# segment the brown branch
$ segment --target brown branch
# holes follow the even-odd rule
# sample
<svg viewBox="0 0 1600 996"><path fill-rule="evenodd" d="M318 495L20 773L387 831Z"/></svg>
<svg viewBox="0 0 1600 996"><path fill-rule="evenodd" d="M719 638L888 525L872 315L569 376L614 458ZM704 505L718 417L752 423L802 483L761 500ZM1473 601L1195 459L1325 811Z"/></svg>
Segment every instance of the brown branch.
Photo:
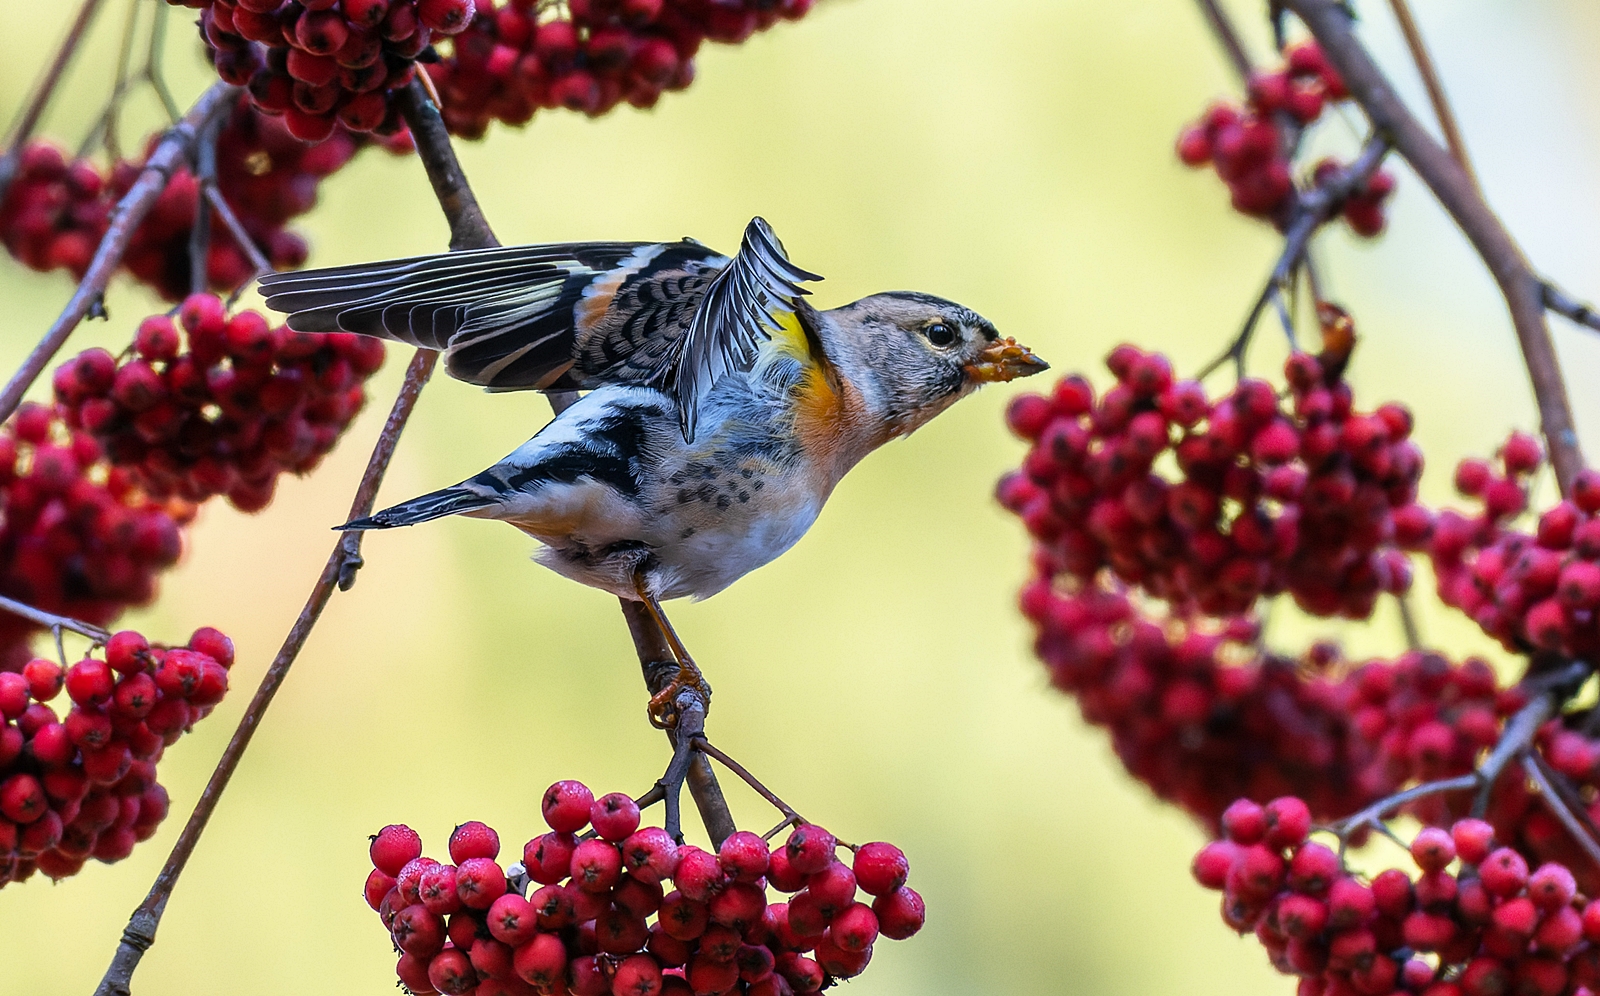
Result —
<svg viewBox="0 0 1600 996"><path fill-rule="evenodd" d="M116 206L109 225L84 276L63 311L0 393L0 422L10 417L32 385L83 318L100 309L102 294L119 267L133 235L165 187L173 171L183 164L198 135L213 117L231 108L239 89L219 82L205 92L176 126L170 128L146 162L137 180Z"/></svg>
<svg viewBox="0 0 1600 996"><path fill-rule="evenodd" d="M1242 39L1232 22L1217 0L1197 0L1203 15L1226 52L1233 67L1242 82L1247 85L1254 74L1254 69L1243 44Z"/></svg>
<svg viewBox="0 0 1600 996"><path fill-rule="evenodd" d="M1283 0L1308 27L1378 131L1386 135L1433 192L1485 262L1505 298L1530 377L1555 473L1564 496L1584 463L1559 363L1545 318L1544 286L1507 230L1485 202L1471 175L1448 151L1433 139L1406 107L1362 43L1355 37L1350 13L1340 0Z"/></svg>
<svg viewBox="0 0 1600 996"><path fill-rule="evenodd" d="M1426 89L1436 117L1452 155L1477 187L1477 180L1454 114L1433 61L1406 0L1390 0L1390 5L1398 22L1415 65Z"/></svg>
<svg viewBox="0 0 1600 996"><path fill-rule="evenodd" d="M96 996L129 996L132 974L144 953L153 943L164 908L176 883L271 702L310 635L335 588L359 563L360 533L344 533L334 547L301 612L258 687L194 809L150 891L130 919L112 963L96 990ZM376 443L353 500L348 519L370 514L378 488L419 393L432 371L438 354L430 350L418 350L410 363L404 383Z"/></svg>
<svg viewBox="0 0 1600 996"><path fill-rule="evenodd" d="M80 45L82 38L104 0L83 0L75 19L57 52L37 84L31 99L9 137L10 144L4 155L0 157L0 201L4 200L6 193L18 167L23 147L31 137L68 64Z"/></svg>

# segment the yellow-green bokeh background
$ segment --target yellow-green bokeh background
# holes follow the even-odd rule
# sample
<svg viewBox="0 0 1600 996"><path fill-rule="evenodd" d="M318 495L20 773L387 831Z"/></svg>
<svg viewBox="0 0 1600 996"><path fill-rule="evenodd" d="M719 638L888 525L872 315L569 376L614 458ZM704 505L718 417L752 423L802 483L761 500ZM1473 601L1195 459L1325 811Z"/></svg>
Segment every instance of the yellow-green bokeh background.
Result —
<svg viewBox="0 0 1600 996"><path fill-rule="evenodd" d="M596 123L555 113L461 151L485 209L504 241L696 237L729 248L752 213L770 218L799 263L828 275L817 299L826 307L886 288L920 288L967 302L1066 370L1088 368L1122 339L1163 348L1192 371L1230 335L1275 254L1273 233L1231 213L1214 178L1181 170L1170 151L1178 127L1233 84L1192 3L1078 0L826 0L812 16L733 49L708 47L691 91ZM874 967L850 991L875 994L1285 994L1293 983L1272 975L1254 941L1232 938L1186 870L1200 832L1121 773L1103 734L1082 725L1071 702L1047 690L1012 598L1025 566L1021 530L989 502L992 480L1021 453L999 422L1010 388L991 389L857 469L798 548L706 604L677 606L673 617L717 685L712 734L805 813L849 837L902 843L932 915L917 940L880 945ZM641 683L613 600L530 565L526 540L496 524L457 519L370 537L360 585L336 597L278 698L178 888L135 984L140 993L392 993L392 955L361 895L366 835L392 820L416 825L436 853L456 821L484 818L517 843L538 830L537 792L555 777L580 777L602 790L643 790L667 760L662 738L644 724ZM374 385L372 406L314 478L285 482L275 505L256 518L208 506L157 606L132 621L168 639L208 623L232 633L241 652L232 696L162 762L175 816L129 860L53 885L40 879L0 892L0 993L88 993L325 557L405 358L397 351ZM1488 194L1541 267L1580 294L1600 295L1596 46L1600 17L1590 3L1417 0ZM1483 270L1413 176L1403 173L1390 236L1368 245L1331 231L1317 249L1325 278L1365 333L1352 375L1364 400L1402 397L1416 407L1433 499L1446 497L1447 467L1461 454L1486 452L1533 411L1503 308ZM323 186L321 206L302 223L322 265L442 249L446 232L416 163L370 152ZM438 381L424 395L381 496L395 501L471 474L522 441L546 417L542 401ZM0 368L15 364L69 294L66 278L27 273L0 261ZM74 4L7 4L0 116L13 114ZM121 4L114 3L46 126L75 142L104 92ZM1556 328L1585 439L1600 447L1600 409L1591 390L1600 348L1588 334ZM150 301L119 286L109 323L86 325L73 344L123 345ZM1408 95L1418 94L1384 4L1366 0L1367 34ZM178 10L168 64L181 102L204 85ZM1480 647L1464 627L1429 611L1428 635L1455 649ZM730 785L739 819L764 829L771 816L752 795ZM1373 651L1393 647L1397 626L1387 613L1355 645ZM1359 118L1324 128L1326 145L1352 148ZM1256 29L1260 3L1231 4Z"/></svg>

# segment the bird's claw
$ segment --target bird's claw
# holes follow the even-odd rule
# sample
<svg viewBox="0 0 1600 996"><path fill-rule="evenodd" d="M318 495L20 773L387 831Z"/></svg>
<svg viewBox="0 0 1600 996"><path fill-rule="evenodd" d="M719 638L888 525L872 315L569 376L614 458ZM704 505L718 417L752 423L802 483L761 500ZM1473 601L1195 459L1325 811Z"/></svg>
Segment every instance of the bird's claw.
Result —
<svg viewBox="0 0 1600 996"><path fill-rule="evenodd" d="M652 725L660 729L676 728L678 716L678 696L687 689L692 689L698 693L706 704L710 703L711 689L700 670L691 662L686 661L680 664L678 673L669 684L651 697L647 709L647 714Z"/></svg>

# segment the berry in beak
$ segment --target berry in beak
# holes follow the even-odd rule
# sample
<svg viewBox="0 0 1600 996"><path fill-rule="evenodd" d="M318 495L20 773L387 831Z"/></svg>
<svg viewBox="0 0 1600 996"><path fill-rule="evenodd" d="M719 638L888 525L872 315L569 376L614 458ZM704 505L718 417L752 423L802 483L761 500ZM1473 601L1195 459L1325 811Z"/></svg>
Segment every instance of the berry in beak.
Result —
<svg viewBox="0 0 1600 996"><path fill-rule="evenodd" d="M982 351L974 362L967 364L965 369L970 379L978 383L1005 382L1039 373L1048 369L1048 364L1037 356L1027 347L1016 342L1015 338L1007 337L993 342Z"/></svg>

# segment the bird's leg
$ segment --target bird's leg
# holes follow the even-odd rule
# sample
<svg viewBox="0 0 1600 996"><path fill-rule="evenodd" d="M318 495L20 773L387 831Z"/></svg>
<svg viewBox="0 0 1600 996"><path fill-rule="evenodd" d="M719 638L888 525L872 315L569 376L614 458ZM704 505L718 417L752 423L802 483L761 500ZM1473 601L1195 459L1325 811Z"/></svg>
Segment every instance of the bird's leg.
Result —
<svg viewBox="0 0 1600 996"><path fill-rule="evenodd" d="M685 688L695 688L709 705L711 690L666 616L658 600L648 591L643 572L635 572L633 581L636 594L659 629L679 668L678 673L668 685L652 696L647 709L651 722L659 728L666 728L672 725L676 697Z"/></svg>

